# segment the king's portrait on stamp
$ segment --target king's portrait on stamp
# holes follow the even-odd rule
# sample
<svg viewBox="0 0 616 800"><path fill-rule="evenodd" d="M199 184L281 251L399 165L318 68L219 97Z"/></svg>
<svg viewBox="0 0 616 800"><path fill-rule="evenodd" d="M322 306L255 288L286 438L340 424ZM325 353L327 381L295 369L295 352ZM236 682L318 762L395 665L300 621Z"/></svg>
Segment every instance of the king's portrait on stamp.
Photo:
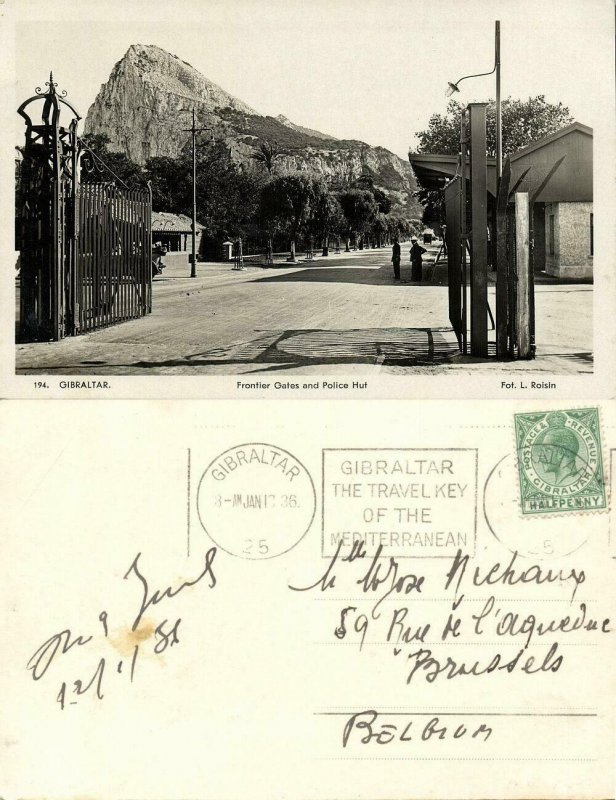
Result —
<svg viewBox="0 0 616 800"><path fill-rule="evenodd" d="M606 508L606 494L601 447L599 416L596 408L561 411L524 413L515 415L515 425L520 491L520 509L523 514L540 514L560 512L598 511Z"/></svg>

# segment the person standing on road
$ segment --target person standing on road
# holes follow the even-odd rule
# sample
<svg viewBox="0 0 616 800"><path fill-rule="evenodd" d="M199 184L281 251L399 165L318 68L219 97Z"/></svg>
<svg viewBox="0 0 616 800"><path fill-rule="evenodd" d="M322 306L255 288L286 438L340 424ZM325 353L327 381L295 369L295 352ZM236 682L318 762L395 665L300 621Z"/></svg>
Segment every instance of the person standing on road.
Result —
<svg viewBox="0 0 616 800"><path fill-rule="evenodd" d="M398 281L400 280L400 272L401 254L401 250L398 238L395 238L393 244L392 260L394 272L394 279Z"/></svg>
<svg viewBox="0 0 616 800"><path fill-rule="evenodd" d="M412 237L411 240L412 245L410 250L411 272L411 281L418 282L422 280L422 254L426 252L426 249L420 246L416 237Z"/></svg>

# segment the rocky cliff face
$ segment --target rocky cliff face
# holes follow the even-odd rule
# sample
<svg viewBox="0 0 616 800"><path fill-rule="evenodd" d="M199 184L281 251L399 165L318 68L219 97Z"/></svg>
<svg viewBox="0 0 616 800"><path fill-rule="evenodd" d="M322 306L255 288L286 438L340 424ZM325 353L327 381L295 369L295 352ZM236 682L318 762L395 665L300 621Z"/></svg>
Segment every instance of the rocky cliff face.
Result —
<svg viewBox="0 0 616 800"><path fill-rule="evenodd" d="M177 156L186 145L194 107L198 127L207 128L213 137L226 143L237 160L248 162L255 146L264 141L275 143L282 152L276 167L319 172L329 179L351 180L367 173L371 175L376 185L386 190L396 204L403 206L410 215L420 217L421 209L411 194L417 186L409 164L384 148L373 148L359 141L339 140L322 133L296 125L281 115L275 117L263 116L210 81L186 62L156 46L132 45L111 72L109 79L101 88L86 117L85 133L105 133L111 140L111 149L125 152L132 160L141 163L154 156Z"/></svg>
<svg viewBox="0 0 616 800"><path fill-rule="evenodd" d="M207 79L191 66L177 57L155 46L132 45L122 59L114 67L107 83L103 84L94 102L88 111L85 122L85 133L105 133L111 140L111 149L125 152L134 162L143 163L151 156L177 156L189 137L183 129L191 126L191 112L194 107L200 126L216 121L216 112L223 108L250 115L257 114L254 110L235 98Z"/></svg>
<svg viewBox="0 0 616 800"><path fill-rule="evenodd" d="M281 114L278 114L275 119L282 124L294 130L309 136L323 140L327 140L332 141L336 140L336 137L308 128L296 124L290 121L288 118Z"/></svg>

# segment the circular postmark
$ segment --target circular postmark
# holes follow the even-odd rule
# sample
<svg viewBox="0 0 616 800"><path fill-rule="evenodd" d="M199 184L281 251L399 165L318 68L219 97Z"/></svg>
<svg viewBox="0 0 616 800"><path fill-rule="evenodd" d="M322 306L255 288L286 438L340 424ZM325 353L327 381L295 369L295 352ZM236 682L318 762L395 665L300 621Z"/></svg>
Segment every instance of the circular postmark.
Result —
<svg viewBox="0 0 616 800"><path fill-rule="evenodd" d="M248 443L235 446L225 451L212 461L203 474L198 487L197 504L200 522L207 534L220 548L233 555L247 559L262 560L272 558L290 551L304 536L310 527L316 511L316 494L312 478L302 463L289 452L279 447L263 443Z"/></svg>

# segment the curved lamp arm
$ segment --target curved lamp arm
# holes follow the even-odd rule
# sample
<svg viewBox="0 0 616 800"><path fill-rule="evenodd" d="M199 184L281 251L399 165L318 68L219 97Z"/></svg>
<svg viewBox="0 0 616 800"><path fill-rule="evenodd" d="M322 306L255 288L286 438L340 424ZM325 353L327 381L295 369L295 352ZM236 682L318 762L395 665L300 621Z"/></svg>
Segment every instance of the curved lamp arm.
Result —
<svg viewBox="0 0 616 800"><path fill-rule="evenodd" d="M461 78L455 83L448 82L448 88L446 92L446 96L449 97L455 93L460 91L458 87L461 82L469 78L479 77L491 75L496 71L498 65L496 61L493 69L489 72L476 74L465 76Z"/></svg>

